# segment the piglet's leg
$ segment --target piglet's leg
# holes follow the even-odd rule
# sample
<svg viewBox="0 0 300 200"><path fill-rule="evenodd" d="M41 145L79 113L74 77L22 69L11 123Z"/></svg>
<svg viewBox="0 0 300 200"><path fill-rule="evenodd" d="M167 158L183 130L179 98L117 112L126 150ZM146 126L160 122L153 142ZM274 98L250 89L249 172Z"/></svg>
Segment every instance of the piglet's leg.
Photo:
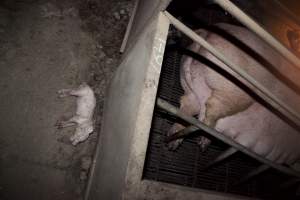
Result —
<svg viewBox="0 0 300 200"><path fill-rule="evenodd" d="M200 106L194 94L192 93L188 93L190 94L185 94L185 95L181 97L180 104L180 111L185 114L189 116L192 116L198 114L200 110ZM186 127L178 123L175 123L168 132L166 136L170 136L181 130L185 128ZM182 142L183 140L182 138L173 141L168 144L168 148L171 150L175 150Z"/></svg>
<svg viewBox="0 0 300 200"><path fill-rule="evenodd" d="M79 96L78 91L77 89L62 89L57 92L60 98L71 96Z"/></svg>
<svg viewBox="0 0 300 200"><path fill-rule="evenodd" d="M79 119L78 116L74 116L68 120L58 121L56 124L56 126L60 129L67 127L73 126L77 124L78 124Z"/></svg>

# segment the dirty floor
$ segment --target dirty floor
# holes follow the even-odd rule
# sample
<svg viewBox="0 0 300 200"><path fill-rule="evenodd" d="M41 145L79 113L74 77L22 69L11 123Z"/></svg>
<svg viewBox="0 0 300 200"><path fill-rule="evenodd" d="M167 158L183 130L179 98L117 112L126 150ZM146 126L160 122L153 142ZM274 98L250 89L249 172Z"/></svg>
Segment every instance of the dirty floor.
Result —
<svg viewBox="0 0 300 200"><path fill-rule="evenodd" d="M0 5L0 133L0 200L26 199L53 200L73 200L82 199L90 165L101 123L101 117L106 87L119 62L121 56L118 51L122 41L133 4L133 0L59 0L1 0ZM96 130L86 142L80 144L75 147L70 144L69 137L73 134L74 128L59 130L55 127L56 120L70 118L75 110L75 99L71 98L59 99L56 93L58 89L77 87L81 82L86 82L93 87L97 98L97 107L95 116L96 124Z"/></svg>

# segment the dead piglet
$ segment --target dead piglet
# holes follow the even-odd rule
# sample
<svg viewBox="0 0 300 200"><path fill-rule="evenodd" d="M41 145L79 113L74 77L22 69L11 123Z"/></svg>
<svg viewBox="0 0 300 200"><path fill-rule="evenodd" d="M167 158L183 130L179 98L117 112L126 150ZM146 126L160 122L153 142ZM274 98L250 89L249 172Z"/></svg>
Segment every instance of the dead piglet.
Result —
<svg viewBox="0 0 300 200"><path fill-rule="evenodd" d="M55 124L59 127L57 128L62 128L77 125L76 129L74 134L70 139L73 145L77 145L80 142L84 141L88 138L89 134L93 132L94 128L93 121L93 115L96 104L96 99L93 91L86 83L82 83L78 88L74 89L62 89L58 91L59 97L61 98L69 96L73 96L77 97L77 102L76 100L77 105L76 112L75 116L74 116L68 120L64 121L60 121Z"/></svg>

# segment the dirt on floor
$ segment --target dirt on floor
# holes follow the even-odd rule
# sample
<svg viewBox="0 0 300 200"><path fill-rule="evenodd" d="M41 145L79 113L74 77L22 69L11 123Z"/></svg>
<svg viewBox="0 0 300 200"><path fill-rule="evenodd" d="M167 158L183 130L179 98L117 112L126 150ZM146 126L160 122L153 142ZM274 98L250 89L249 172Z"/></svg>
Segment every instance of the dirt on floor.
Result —
<svg viewBox="0 0 300 200"><path fill-rule="evenodd" d="M101 125L101 118L106 89L120 61L121 55L119 51L133 5L133 0L1 0L0 5L0 129L0 199L6 200L23 199L48 199L55 200L82 199L94 150L97 143L97 138ZM86 82L94 89L97 100L97 107L95 113L96 129L88 140L74 147L69 140L74 131L74 127L58 130L55 126L57 120L71 117L74 113L76 107L74 98L58 99L56 93L59 89L77 87L81 82Z"/></svg>

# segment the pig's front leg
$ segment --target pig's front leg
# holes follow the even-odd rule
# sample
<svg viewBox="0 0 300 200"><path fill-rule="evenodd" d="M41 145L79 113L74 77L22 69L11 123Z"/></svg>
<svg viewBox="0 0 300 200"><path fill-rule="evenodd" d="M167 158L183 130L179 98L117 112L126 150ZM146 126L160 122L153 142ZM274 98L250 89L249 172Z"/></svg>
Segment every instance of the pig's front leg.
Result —
<svg viewBox="0 0 300 200"><path fill-rule="evenodd" d="M189 116L193 116L199 114L200 110L200 106L194 94L192 93L188 93L181 97L180 104L180 111L185 114ZM181 130L185 128L186 127L178 123L175 123L168 132L166 136L170 136ZM183 139L182 138L170 142L169 144L168 142L168 147L170 150L174 150L182 143Z"/></svg>

